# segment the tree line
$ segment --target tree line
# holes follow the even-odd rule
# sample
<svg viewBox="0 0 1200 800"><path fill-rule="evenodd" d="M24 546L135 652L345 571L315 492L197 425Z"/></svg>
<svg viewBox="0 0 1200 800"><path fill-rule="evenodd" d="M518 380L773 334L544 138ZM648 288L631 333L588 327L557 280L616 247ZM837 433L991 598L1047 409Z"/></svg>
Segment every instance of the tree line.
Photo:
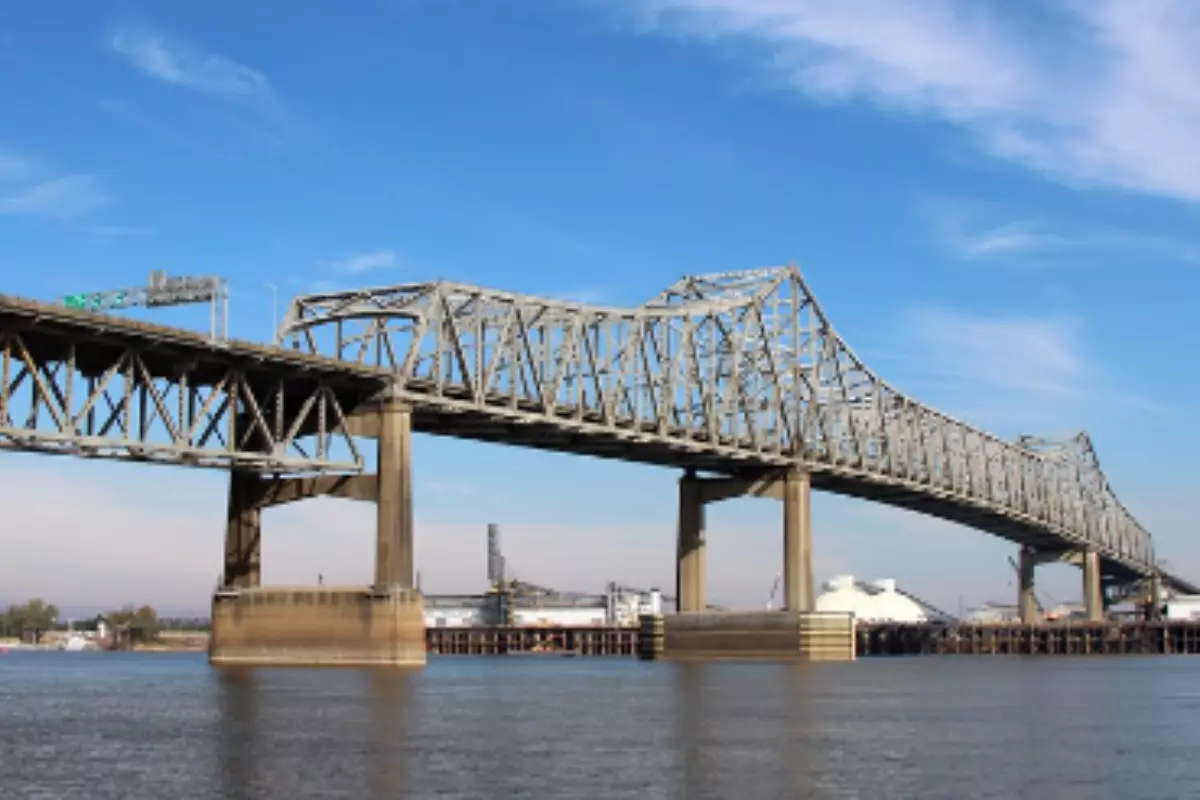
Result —
<svg viewBox="0 0 1200 800"><path fill-rule="evenodd" d="M160 618L153 606L145 605L138 607L130 605L92 617L70 621L61 619L59 610L56 605L35 597L24 604L10 605L0 613L0 637L31 638L37 642L47 632L64 631L71 627L77 630L95 630L102 621L114 634L121 633L133 641L146 642L155 640L163 630L189 630L204 631L209 629L208 619Z"/></svg>

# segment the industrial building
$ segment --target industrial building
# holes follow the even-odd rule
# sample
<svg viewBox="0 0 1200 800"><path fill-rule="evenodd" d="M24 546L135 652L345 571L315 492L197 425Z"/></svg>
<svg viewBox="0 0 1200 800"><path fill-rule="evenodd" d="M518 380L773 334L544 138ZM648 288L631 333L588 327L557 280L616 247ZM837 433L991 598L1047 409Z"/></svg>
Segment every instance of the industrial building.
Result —
<svg viewBox="0 0 1200 800"><path fill-rule="evenodd" d="M483 627L499 626L580 628L585 627L635 627L641 614L663 614L663 603L675 601L655 589L637 589L610 583L603 593L564 592L507 577L505 559L501 551L499 525L489 523L487 531L487 569L488 591L479 595L425 595L424 615L426 628Z"/></svg>

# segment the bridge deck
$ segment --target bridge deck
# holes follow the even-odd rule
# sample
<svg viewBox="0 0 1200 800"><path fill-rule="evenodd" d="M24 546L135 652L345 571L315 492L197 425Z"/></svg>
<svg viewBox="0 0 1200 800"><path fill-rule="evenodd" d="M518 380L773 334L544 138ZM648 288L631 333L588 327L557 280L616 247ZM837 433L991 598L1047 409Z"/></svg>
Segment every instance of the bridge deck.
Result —
<svg viewBox="0 0 1200 800"><path fill-rule="evenodd" d="M390 383L384 371L276 347L238 341L218 342L194 332L0 295L0 448L95 458L116 458L191 466L291 472L358 471L363 462L343 428L345 414Z"/></svg>
<svg viewBox="0 0 1200 800"><path fill-rule="evenodd" d="M33 355L55 357L64 337L84 346L76 356L79 371L100 374L109 366L112 350L137 347L148 355L147 365L156 375L166 377L175 373L179 363L195 363L199 371L195 376L209 383L215 383L231 365L297 372L339 382L359 392L365 387L378 386L387 379L388 373L381 368L356 364L277 346L238 340L215 342L207 335L184 329L81 310L0 294L0 331L22 333Z"/></svg>

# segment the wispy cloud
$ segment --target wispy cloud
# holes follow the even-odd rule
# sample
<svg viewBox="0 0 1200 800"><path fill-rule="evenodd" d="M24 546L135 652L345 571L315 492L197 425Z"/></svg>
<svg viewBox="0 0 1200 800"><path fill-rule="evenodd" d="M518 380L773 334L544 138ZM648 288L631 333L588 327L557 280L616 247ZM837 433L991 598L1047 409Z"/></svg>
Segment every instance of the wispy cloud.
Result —
<svg viewBox="0 0 1200 800"><path fill-rule="evenodd" d="M22 187L0 197L0 215L29 215L50 217L63 219L81 216L107 204L108 199L101 189L95 176L87 174L74 174L45 180Z"/></svg>
<svg viewBox="0 0 1200 800"><path fill-rule="evenodd" d="M263 73L220 55L200 52L188 44L173 40L161 34L132 29L122 29L112 34L108 41L110 47L147 75L165 82L213 95L233 98L258 99L270 97L272 91L269 81Z"/></svg>
<svg viewBox="0 0 1200 800"><path fill-rule="evenodd" d="M398 254L392 250L375 250L377 251L364 252L327 263L329 270L345 275L360 275L375 271L389 269L398 265L399 261Z"/></svg>
<svg viewBox="0 0 1200 800"><path fill-rule="evenodd" d="M742 39L765 45L766 64L791 87L811 97L828 102L863 100L908 114L937 118L971 132L985 151L1073 184L1106 186L1192 201L1200 200L1200 150L1193 145L1200 124L1200 86L1190 77L1200 73L1200 16L1191 0L1097 0L1028 4L1018 9L1006 0L973 3L966 0L805 0L623 0L622 7L635 15L639 30L675 34L711 42Z"/></svg>
<svg viewBox="0 0 1200 800"><path fill-rule="evenodd" d="M1002 224L962 238L958 243L964 255L973 258L1034 252L1042 252L1053 249L1071 246L1076 243L1065 237L1046 231L1042 223L1030 219Z"/></svg>
<svg viewBox="0 0 1200 800"><path fill-rule="evenodd" d="M862 351L865 358L886 379L924 403L1003 435L1072 430L1129 419L1130 414L1175 415L1178 411L1130 389L1129 373L1105 362L1090 350L1084 320L1069 313L989 312L927 305L910 309L899 319L899 326L884 345Z"/></svg>
<svg viewBox="0 0 1200 800"><path fill-rule="evenodd" d="M928 368L948 378L956 378L975 389L1049 401L1075 397L1087 390L1092 373L1082 347L1080 321L1064 316L1005 315L990 316L942 308L922 307L908 313L907 322Z"/></svg>
<svg viewBox="0 0 1200 800"><path fill-rule="evenodd" d="M1071 251L1135 251L1150 258L1173 262L1200 263L1200 241L1142 234L1116 228L1034 218L1013 219L1011 211L995 204L957 199L923 197L918 204L920 215L928 221L938 245L955 257L970 260L1000 260L1012 262L1047 264L1045 259L1033 260L1029 257L1050 254L1061 256Z"/></svg>

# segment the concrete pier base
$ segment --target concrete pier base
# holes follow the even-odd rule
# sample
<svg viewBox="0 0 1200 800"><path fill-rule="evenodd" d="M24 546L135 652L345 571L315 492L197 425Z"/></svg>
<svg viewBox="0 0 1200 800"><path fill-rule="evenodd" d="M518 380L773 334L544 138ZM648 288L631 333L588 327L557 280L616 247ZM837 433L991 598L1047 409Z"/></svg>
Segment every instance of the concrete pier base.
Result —
<svg viewBox="0 0 1200 800"><path fill-rule="evenodd" d="M366 587L271 587L220 591L213 598L209 662L215 666L271 665L342 666L422 666L427 662L422 593L411 589L394 589L377 592Z"/></svg>
<svg viewBox="0 0 1200 800"><path fill-rule="evenodd" d="M680 660L850 661L855 659L855 626L853 616L845 614L787 611L765 611L761 612L721 612L681 613L642 621L642 636L654 635L661 629L661 644L649 641L639 648L643 657Z"/></svg>

